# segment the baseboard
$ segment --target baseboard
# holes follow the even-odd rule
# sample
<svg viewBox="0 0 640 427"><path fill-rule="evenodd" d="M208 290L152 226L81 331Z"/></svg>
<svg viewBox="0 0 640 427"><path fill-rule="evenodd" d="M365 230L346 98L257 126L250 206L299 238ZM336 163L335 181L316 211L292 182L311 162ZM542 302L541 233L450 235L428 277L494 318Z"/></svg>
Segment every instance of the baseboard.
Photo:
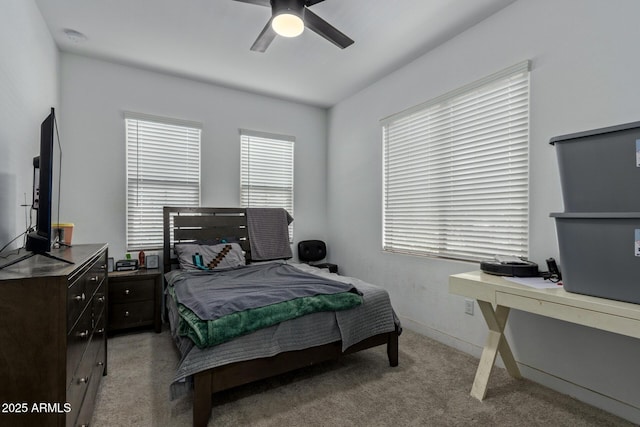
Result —
<svg viewBox="0 0 640 427"><path fill-rule="evenodd" d="M437 341L442 343L448 346L464 352L473 356L479 359L482 352L482 347L481 347L440 331L424 325L409 318L399 316L403 327ZM504 367L499 359L495 361L497 366Z"/></svg>
<svg viewBox="0 0 640 427"><path fill-rule="evenodd" d="M586 388L517 361L522 377L564 394L625 419L640 426L640 408L634 406L611 397ZM403 327L473 356L479 359L482 352L482 347L465 341L424 325L406 317L399 316ZM496 361L496 366L505 368L499 356Z"/></svg>
<svg viewBox="0 0 640 427"><path fill-rule="evenodd" d="M522 376L530 380L543 385L549 388L572 397L576 399L625 419L635 424L640 424L640 408L634 406L611 397L594 391L532 367L528 366L517 361Z"/></svg>

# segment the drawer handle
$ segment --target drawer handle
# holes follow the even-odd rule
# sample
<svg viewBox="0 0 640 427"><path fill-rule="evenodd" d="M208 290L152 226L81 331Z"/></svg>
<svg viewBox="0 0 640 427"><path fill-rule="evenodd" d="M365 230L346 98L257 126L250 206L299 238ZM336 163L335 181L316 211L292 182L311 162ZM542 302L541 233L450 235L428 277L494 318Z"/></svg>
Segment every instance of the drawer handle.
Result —
<svg viewBox="0 0 640 427"><path fill-rule="evenodd" d="M105 301L105 297L103 296L98 296L97 299L98 302L103 303Z"/></svg>
<svg viewBox="0 0 640 427"><path fill-rule="evenodd" d="M99 361L98 363L97 361L97 366L104 366L104 362L103 361Z"/></svg>
<svg viewBox="0 0 640 427"><path fill-rule="evenodd" d="M130 290L129 289L125 289L124 293L125 295L129 295L130 294Z"/></svg>
<svg viewBox="0 0 640 427"><path fill-rule="evenodd" d="M84 384L88 383L89 377L83 377L78 379L78 384L79 384L86 383Z"/></svg>
<svg viewBox="0 0 640 427"><path fill-rule="evenodd" d="M101 328L97 330L96 333L100 334L104 333L104 328Z"/></svg>
<svg viewBox="0 0 640 427"><path fill-rule="evenodd" d="M127 311L125 311L125 315L124 313L125 317L129 317L130 313Z"/></svg>
<svg viewBox="0 0 640 427"><path fill-rule="evenodd" d="M80 302L85 301L86 297L84 293L80 294L82 295L76 295L74 298L75 301Z"/></svg>
<svg viewBox="0 0 640 427"><path fill-rule="evenodd" d="M95 282L97 282L99 280L99 276L94 276L96 277L92 277L91 276L90 281Z"/></svg>
<svg viewBox="0 0 640 427"><path fill-rule="evenodd" d="M82 332L78 332L77 335L80 338L87 338L89 336L89 332L90 331L86 330Z"/></svg>

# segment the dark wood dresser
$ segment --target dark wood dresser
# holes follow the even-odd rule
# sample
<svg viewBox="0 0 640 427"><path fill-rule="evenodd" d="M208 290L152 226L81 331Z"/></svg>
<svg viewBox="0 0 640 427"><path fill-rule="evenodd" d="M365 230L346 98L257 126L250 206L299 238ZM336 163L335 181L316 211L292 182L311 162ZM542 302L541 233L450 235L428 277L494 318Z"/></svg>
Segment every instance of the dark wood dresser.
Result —
<svg viewBox="0 0 640 427"><path fill-rule="evenodd" d="M51 254L74 262L68 264L39 255L0 270L0 406L0 425L23 426L76 426L89 425L93 412L95 398L102 376L107 374L106 308L108 291L107 264L107 246L102 243L52 250Z"/></svg>
<svg viewBox="0 0 640 427"><path fill-rule="evenodd" d="M162 328L161 319L162 275L160 269L149 269L144 268L133 271L109 272L109 301L108 308L109 316L108 329L109 333L126 329L148 326L153 326L156 333L160 333Z"/></svg>

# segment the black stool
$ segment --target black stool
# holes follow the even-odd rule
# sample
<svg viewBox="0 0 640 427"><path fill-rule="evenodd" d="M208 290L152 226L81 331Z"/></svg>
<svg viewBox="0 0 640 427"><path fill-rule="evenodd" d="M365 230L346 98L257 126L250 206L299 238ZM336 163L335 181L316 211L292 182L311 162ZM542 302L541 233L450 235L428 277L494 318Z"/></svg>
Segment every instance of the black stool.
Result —
<svg viewBox="0 0 640 427"><path fill-rule="evenodd" d="M326 257L326 246L324 242L319 240L306 240L298 242L298 257L301 261L318 268L327 268L332 273L338 273L338 267L336 264L328 263L317 263Z"/></svg>

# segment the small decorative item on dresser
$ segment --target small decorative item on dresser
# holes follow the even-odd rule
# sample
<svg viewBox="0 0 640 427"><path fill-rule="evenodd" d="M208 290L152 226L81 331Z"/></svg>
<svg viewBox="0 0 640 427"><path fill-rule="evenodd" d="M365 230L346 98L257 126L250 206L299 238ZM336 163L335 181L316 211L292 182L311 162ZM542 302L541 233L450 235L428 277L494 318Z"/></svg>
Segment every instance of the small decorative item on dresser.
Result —
<svg viewBox="0 0 640 427"><path fill-rule="evenodd" d="M142 250L138 253L138 257L139 267L141 268L145 266L145 254L143 250Z"/></svg>
<svg viewBox="0 0 640 427"><path fill-rule="evenodd" d="M146 258L145 264L147 269L155 269L159 268L159 256L157 255L147 255Z"/></svg>

